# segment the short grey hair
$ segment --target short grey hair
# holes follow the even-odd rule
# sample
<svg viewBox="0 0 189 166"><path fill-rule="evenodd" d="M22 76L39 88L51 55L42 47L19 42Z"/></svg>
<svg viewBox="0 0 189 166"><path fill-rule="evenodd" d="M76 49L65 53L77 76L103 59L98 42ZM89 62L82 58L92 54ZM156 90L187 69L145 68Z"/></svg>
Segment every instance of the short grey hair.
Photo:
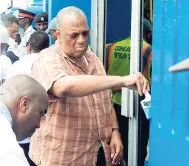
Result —
<svg viewBox="0 0 189 166"><path fill-rule="evenodd" d="M4 24L6 28L10 27L14 22L16 24L19 25L19 21L18 20L14 15L10 14L5 14L0 17L1 20Z"/></svg>
<svg viewBox="0 0 189 166"><path fill-rule="evenodd" d="M70 7L66 7L59 11L56 17L58 19L56 20L57 26L56 24L57 29L60 29L63 25L62 18L66 16L70 16L70 15L74 16L78 18L85 18L87 20L85 13L80 9L74 6L68 6Z"/></svg>

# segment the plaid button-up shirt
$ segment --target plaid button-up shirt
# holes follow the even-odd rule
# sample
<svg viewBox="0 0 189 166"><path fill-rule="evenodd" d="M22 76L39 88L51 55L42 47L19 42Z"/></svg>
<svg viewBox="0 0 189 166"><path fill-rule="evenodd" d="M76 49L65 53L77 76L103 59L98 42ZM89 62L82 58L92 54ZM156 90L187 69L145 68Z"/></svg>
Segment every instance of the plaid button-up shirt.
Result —
<svg viewBox="0 0 189 166"><path fill-rule="evenodd" d="M30 157L37 165L48 166L62 166L66 165L85 166L91 166L96 165L98 151L101 144L104 148L107 165L111 165L110 153L110 149L109 145L112 132L112 115L111 92L110 90L107 90L87 96L74 98L69 97L63 98L58 98L49 93L49 97L50 103L45 120L41 121L41 127L36 131L32 137L30 147ZM101 62L93 53L89 51L84 55L88 62L88 71L86 74L80 66L73 61L65 54L61 51L58 41L55 45L41 52L33 66L32 73L33 77L43 85L47 92L52 86L54 82L62 77L78 75L105 75L105 71Z"/></svg>

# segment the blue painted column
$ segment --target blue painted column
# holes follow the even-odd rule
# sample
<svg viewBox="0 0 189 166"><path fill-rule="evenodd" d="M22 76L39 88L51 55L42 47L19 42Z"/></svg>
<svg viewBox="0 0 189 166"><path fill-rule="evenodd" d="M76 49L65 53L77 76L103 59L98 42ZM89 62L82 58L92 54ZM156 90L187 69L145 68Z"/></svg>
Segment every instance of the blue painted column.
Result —
<svg viewBox="0 0 189 166"><path fill-rule="evenodd" d="M189 166L189 95L189 72L171 73L168 70L169 67L184 59L189 56L189 7L189 0L154 0L154 16L153 35L153 39L152 84L152 108L151 112L152 116L150 132L150 153L149 166Z"/></svg>
<svg viewBox="0 0 189 166"><path fill-rule="evenodd" d="M48 12L48 0L43 0L43 11Z"/></svg>

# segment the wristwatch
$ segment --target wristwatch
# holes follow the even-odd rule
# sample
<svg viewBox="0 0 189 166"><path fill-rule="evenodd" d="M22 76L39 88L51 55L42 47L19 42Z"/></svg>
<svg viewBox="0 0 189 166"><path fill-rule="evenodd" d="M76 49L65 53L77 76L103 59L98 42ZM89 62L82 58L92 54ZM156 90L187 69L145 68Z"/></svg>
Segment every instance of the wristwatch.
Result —
<svg viewBox="0 0 189 166"><path fill-rule="evenodd" d="M116 131L120 132L119 128L112 128L112 132L115 131Z"/></svg>

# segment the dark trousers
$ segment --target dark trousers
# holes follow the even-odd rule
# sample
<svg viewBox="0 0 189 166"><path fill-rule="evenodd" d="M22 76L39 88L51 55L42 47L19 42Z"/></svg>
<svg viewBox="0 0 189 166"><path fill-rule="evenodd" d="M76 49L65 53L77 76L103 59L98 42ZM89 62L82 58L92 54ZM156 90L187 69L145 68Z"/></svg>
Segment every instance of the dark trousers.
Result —
<svg viewBox="0 0 189 166"><path fill-rule="evenodd" d="M31 144L28 143L26 144L19 144L23 150L26 158L27 158L28 162L30 166L36 166L34 162L30 159L28 154L29 150L29 145Z"/></svg>
<svg viewBox="0 0 189 166"><path fill-rule="evenodd" d="M97 159L97 163L96 166L106 166L106 164L104 152L103 148L101 147L99 150Z"/></svg>
<svg viewBox="0 0 189 166"><path fill-rule="evenodd" d="M126 117L121 115L121 106L116 104L114 104L114 108L116 113L121 135L122 141L124 148L123 159L124 159L127 164L128 162L128 136L129 118ZM141 114L141 119L140 119L142 123L141 133L138 134L141 134L141 139L139 145L140 150L141 154L141 158L138 165L140 166L144 166L144 162L147 154L147 149L149 134L149 121L147 120L143 111L141 107L140 110L139 110Z"/></svg>

